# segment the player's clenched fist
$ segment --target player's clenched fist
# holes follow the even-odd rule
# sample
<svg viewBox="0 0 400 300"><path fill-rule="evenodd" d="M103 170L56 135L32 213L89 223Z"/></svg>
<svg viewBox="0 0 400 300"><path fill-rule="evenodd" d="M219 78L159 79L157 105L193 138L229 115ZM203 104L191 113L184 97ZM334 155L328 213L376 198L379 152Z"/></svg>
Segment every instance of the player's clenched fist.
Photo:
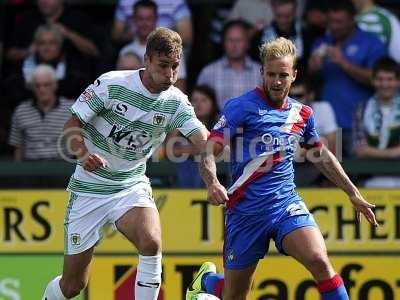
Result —
<svg viewBox="0 0 400 300"><path fill-rule="evenodd" d="M208 186L208 201L213 205L217 205L224 204L228 201L228 197L226 189L219 183L215 183Z"/></svg>
<svg viewBox="0 0 400 300"><path fill-rule="evenodd" d="M106 160L99 155L97 154L90 154L86 156L85 157L82 162L83 168L88 171L92 171L101 167L105 167L107 164Z"/></svg>

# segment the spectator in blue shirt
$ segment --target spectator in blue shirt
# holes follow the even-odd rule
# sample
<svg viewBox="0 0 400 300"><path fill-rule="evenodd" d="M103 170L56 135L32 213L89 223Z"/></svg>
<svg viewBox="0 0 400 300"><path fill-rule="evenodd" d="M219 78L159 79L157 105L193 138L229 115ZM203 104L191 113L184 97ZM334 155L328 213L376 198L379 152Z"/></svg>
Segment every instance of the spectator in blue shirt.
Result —
<svg viewBox="0 0 400 300"><path fill-rule="evenodd" d="M355 19L355 11L354 7L350 1L339 0L330 4L328 11L328 23L329 33L315 42L309 64L309 71L314 74L318 71L321 71L323 81L322 92L322 97L332 105L338 124L342 128L343 148L343 154L348 156L351 152L351 131L353 115L357 106L360 102L365 101L372 95L371 83L372 73L372 67L378 59L385 55L385 47L378 37L370 33L363 31L356 26Z"/></svg>

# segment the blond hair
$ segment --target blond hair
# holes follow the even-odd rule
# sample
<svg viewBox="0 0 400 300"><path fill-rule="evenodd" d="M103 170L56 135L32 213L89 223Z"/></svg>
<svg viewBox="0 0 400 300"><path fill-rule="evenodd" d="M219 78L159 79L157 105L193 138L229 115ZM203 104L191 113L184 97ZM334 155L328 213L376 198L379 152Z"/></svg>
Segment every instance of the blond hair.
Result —
<svg viewBox="0 0 400 300"><path fill-rule="evenodd" d="M182 40L178 33L172 30L163 27L159 27L149 34L147 40L146 49L146 53L150 58L154 54L164 54L167 56L176 55L180 57L182 53Z"/></svg>
<svg viewBox="0 0 400 300"><path fill-rule="evenodd" d="M265 42L260 48L260 58L263 65L266 60L273 60L279 58L286 57L284 56L289 56L293 58L293 68L296 64L296 47L292 41L283 37L278 38L270 41Z"/></svg>

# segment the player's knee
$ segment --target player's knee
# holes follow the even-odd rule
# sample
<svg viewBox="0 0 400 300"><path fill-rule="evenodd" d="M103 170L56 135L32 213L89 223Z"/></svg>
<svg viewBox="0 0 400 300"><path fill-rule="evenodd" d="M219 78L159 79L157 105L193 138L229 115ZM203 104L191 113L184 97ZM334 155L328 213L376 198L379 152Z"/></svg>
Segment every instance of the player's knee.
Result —
<svg viewBox="0 0 400 300"><path fill-rule="evenodd" d="M314 274L324 274L330 271L330 263L326 253L320 253L316 252L311 255L308 263L310 268Z"/></svg>
<svg viewBox="0 0 400 300"><path fill-rule="evenodd" d="M69 299L75 297L80 294L81 291L86 287L87 283L87 281L83 279L75 279L73 280L65 281L62 287L62 291L65 297Z"/></svg>
<svg viewBox="0 0 400 300"><path fill-rule="evenodd" d="M141 242L138 251L143 255L151 256L159 254L161 251L161 239L155 236L142 240Z"/></svg>

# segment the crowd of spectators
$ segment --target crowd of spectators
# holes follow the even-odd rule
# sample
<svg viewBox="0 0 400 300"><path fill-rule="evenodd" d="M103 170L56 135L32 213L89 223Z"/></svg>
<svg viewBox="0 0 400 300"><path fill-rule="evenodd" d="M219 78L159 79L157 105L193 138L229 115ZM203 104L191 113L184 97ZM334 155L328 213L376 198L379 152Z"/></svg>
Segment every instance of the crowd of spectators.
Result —
<svg viewBox="0 0 400 300"><path fill-rule="evenodd" d="M400 159L400 98L398 91L400 84L400 25L396 10L390 10L370 0L243 0L198 2L181 0L117 0L111 4L74 5L62 0L9 0L3 5L10 14L0 14L4 26L0 33L1 87L2 109L0 113L0 155L20 160L59 159L58 152L50 145L61 134L62 124L68 115L68 107L99 74L111 70L126 70L142 68L147 35L159 25L175 29L182 36L184 51L176 86L189 95L198 117L210 128L227 101L261 84L258 50L261 43L282 36L292 40L298 49L298 77L290 93L292 97L311 106L315 113L319 131L327 145L333 152L339 151L344 157L361 158ZM201 183L199 177L190 181L178 172L177 184L182 187L200 187ZM379 185L382 181L400 185L398 178L370 178L367 182L370 186ZM188 161L179 165L177 169L195 169L194 153Z"/></svg>

